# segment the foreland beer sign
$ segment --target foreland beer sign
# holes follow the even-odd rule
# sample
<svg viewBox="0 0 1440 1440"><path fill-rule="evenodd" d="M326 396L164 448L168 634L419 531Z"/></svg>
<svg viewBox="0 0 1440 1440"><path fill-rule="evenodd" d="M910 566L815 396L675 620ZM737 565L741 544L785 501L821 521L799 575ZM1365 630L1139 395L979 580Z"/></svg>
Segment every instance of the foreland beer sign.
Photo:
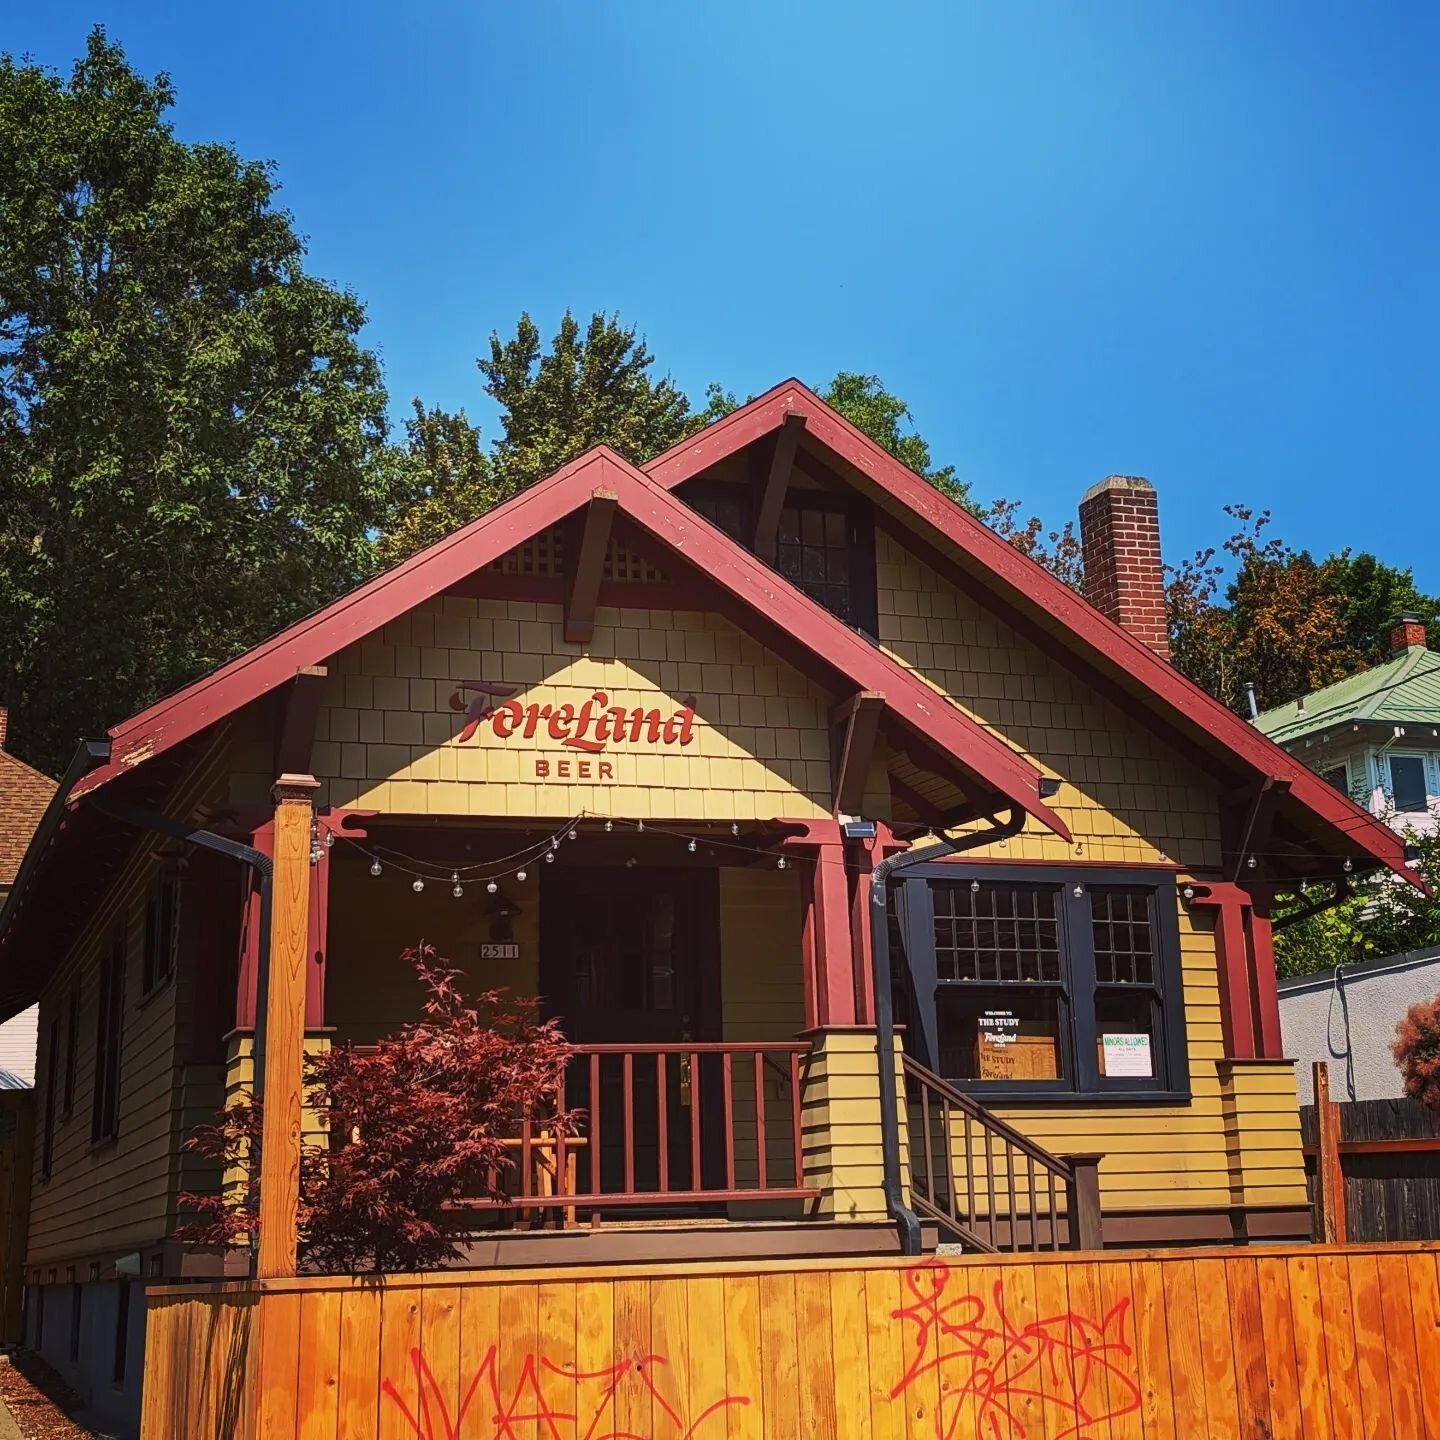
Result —
<svg viewBox="0 0 1440 1440"><path fill-rule="evenodd" d="M607 692L597 690L577 705L568 701L523 703L514 697L520 687L505 683L476 681L460 683L450 698L450 707L466 717L457 739L462 744L473 742L502 745L516 740L554 742L562 753L533 757L535 780L614 781L616 752L688 747L695 739L695 711L693 697L672 711L613 703Z"/></svg>

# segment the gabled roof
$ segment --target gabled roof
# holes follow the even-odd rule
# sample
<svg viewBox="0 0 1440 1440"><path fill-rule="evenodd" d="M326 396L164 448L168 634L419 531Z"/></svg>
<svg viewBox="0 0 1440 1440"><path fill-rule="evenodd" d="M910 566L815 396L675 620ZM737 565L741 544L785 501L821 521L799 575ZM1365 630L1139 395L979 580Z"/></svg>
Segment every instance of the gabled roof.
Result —
<svg viewBox="0 0 1440 1440"><path fill-rule="evenodd" d="M1406 648L1377 666L1324 687L1297 701L1264 711L1255 720L1256 727L1281 746L1307 737L1314 737L1338 727L1361 723L1440 728L1440 654L1418 645Z"/></svg>
<svg viewBox="0 0 1440 1440"><path fill-rule="evenodd" d="M801 647L836 679L836 688L881 693L889 721L915 744L945 754L964 770L973 790L1020 809L1067 839L1069 829L1040 798L1040 774L1031 763L647 476L607 448L598 446L462 529L110 731L110 760L80 779L68 794L72 803L161 754L360 639L589 504L596 491L613 497L619 514L665 554L667 566L685 570L752 622L773 629L777 644Z"/></svg>
<svg viewBox="0 0 1440 1440"><path fill-rule="evenodd" d="M27 847L56 789L55 782L0 748L0 887L8 886L14 882Z"/></svg>
<svg viewBox="0 0 1440 1440"><path fill-rule="evenodd" d="M1330 853L1364 856L1418 885L1404 861L1403 843L1394 833L1180 673L1171 664L878 445L797 380L791 378L645 465L647 475L672 489L780 428L787 416L804 416L805 445L814 442L853 486L867 496L960 588L982 591L1057 659L1151 718L1158 731L1208 757L1213 766L1244 783L1267 779L1287 782L1280 808L1282 817Z"/></svg>

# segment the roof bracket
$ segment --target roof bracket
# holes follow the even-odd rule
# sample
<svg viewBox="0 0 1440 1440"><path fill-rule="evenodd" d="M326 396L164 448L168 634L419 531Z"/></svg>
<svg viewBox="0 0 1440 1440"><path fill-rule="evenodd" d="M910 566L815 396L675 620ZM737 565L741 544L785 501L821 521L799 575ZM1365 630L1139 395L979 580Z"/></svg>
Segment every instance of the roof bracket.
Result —
<svg viewBox="0 0 1440 1440"><path fill-rule="evenodd" d="M599 589L618 499L613 491L596 488L584 510L573 516L564 536L564 640L571 644L588 644L593 638Z"/></svg>
<svg viewBox="0 0 1440 1440"><path fill-rule="evenodd" d="M860 691L833 708L830 714L833 792L833 813L838 814L860 814L863 808L865 792L878 737L880 720L885 707L885 694L877 691Z"/></svg>
<svg viewBox="0 0 1440 1440"><path fill-rule="evenodd" d="M752 548L757 556L773 566L777 553L778 525L800 438L806 424L806 416L792 412L786 415L780 427L758 507Z"/></svg>

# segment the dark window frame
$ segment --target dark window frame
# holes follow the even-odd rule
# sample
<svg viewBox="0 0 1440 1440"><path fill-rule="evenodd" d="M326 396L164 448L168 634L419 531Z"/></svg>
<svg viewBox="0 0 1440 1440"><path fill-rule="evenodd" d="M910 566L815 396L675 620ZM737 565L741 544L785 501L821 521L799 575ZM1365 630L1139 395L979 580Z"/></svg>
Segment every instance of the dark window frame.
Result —
<svg viewBox="0 0 1440 1440"><path fill-rule="evenodd" d="M174 979L179 928L180 894L180 878L176 870L167 865L156 878L147 896L145 909L141 996L142 1003Z"/></svg>
<svg viewBox="0 0 1440 1440"><path fill-rule="evenodd" d="M849 552L849 613L836 617L875 641L878 635L878 598L876 568L874 519L871 507L862 499L825 490L790 486L785 495L784 508L808 509L844 515ZM741 483L693 482L680 488L678 497L719 527L748 551L752 549L754 518L753 490ZM739 535L707 514L702 505L723 502L737 505ZM802 583L789 581L807 594Z"/></svg>
<svg viewBox="0 0 1440 1440"><path fill-rule="evenodd" d="M1396 812L1405 815L1420 815L1428 812L1430 799L1429 780L1429 767L1424 754L1406 753L1392 753L1385 757L1385 791ZM1419 779L1420 789L1418 805L1402 804L1400 789L1396 782L1394 767L1397 761L1410 763L1419 767Z"/></svg>
<svg viewBox="0 0 1440 1440"><path fill-rule="evenodd" d="M79 1031L81 1000L80 984L77 979L71 987L67 1001L66 1024L65 1031L66 1041L62 1093L59 1118L62 1122L70 1119L74 1110L79 1042Z"/></svg>
<svg viewBox="0 0 1440 1440"><path fill-rule="evenodd" d="M1138 867L968 864L938 863L907 867L895 888L894 905L908 963L907 1002L914 1034L907 1042L931 1069L940 1055L938 988L995 990L989 982L940 979L935 952L932 882L1030 884L1056 888L1061 931L1061 1079L1017 1082L945 1078L987 1102L1081 1105L1189 1101L1190 1084L1175 872ZM1154 939L1153 985L1111 986L1097 982L1091 909L1091 890L1144 889L1153 892L1152 922ZM1135 995L1154 989L1157 1012L1153 1027L1154 1077L1100 1076L1097 1050L1100 1025L1095 1016L1097 995L1119 989ZM1029 990L1029 981L997 982Z"/></svg>
<svg viewBox="0 0 1440 1440"><path fill-rule="evenodd" d="M40 1165L40 1178L48 1181L53 1171L54 1143L58 1116L57 1093L59 1082L59 1057L60 1023L58 1018L51 1020L47 1036L45 1076L45 1090Z"/></svg>
<svg viewBox="0 0 1440 1440"><path fill-rule="evenodd" d="M1339 793L1349 798L1351 794L1350 783L1349 764L1344 760L1320 772L1322 779ZM1342 783L1337 785L1335 779L1337 775L1341 777Z"/></svg>
<svg viewBox="0 0 1440 1440"><path fill-rule="evenodd" d="M95 1049L96 1054L91 1136L92 1145L107 1143L119 1134L121 1059L128 950L128 938L123 928L110 935L101 954Z"/></svg>

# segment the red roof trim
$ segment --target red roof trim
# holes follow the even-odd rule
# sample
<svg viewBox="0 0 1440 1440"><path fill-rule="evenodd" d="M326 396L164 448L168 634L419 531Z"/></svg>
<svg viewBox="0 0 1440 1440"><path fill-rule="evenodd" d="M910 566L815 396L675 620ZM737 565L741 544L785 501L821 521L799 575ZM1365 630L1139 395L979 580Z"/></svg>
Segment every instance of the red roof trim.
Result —
<svg viewBox="0 0 1440 1440"><path fill-rule="evenodd" d="M655 457L644 469L658 484L672 488L776 428L790 412L806 415L806 433L904 508L935 541L958 548L964 557L1012 592L1019 609L1037 609L1059 623L1091 650L1090 661L1102 670L1114 666L1261 775L1291 780L1291 796L1368 854L1414 884L1416 878L1405 864L1403 840L1184 676L1142 642L1094 608L1054 576L909 469L798 381L791 378L725 418L721 423Z"/></svg>
<svg viewBox="0 0 1440 1440"><path fill-rule="evenodd" d="M1068 828L1039 797L1039 773L1032 764L893 659L881 652L644 474L607 449L597 448L459 531L113 730L111 762L84 777L70 792L72 801L213 723L435 595L583 505L597 487L615 492L620 511L733 599L783 629L862 689L885 692L889 714L921 739L946 751L995 791L1067 840Z"/></svg>

